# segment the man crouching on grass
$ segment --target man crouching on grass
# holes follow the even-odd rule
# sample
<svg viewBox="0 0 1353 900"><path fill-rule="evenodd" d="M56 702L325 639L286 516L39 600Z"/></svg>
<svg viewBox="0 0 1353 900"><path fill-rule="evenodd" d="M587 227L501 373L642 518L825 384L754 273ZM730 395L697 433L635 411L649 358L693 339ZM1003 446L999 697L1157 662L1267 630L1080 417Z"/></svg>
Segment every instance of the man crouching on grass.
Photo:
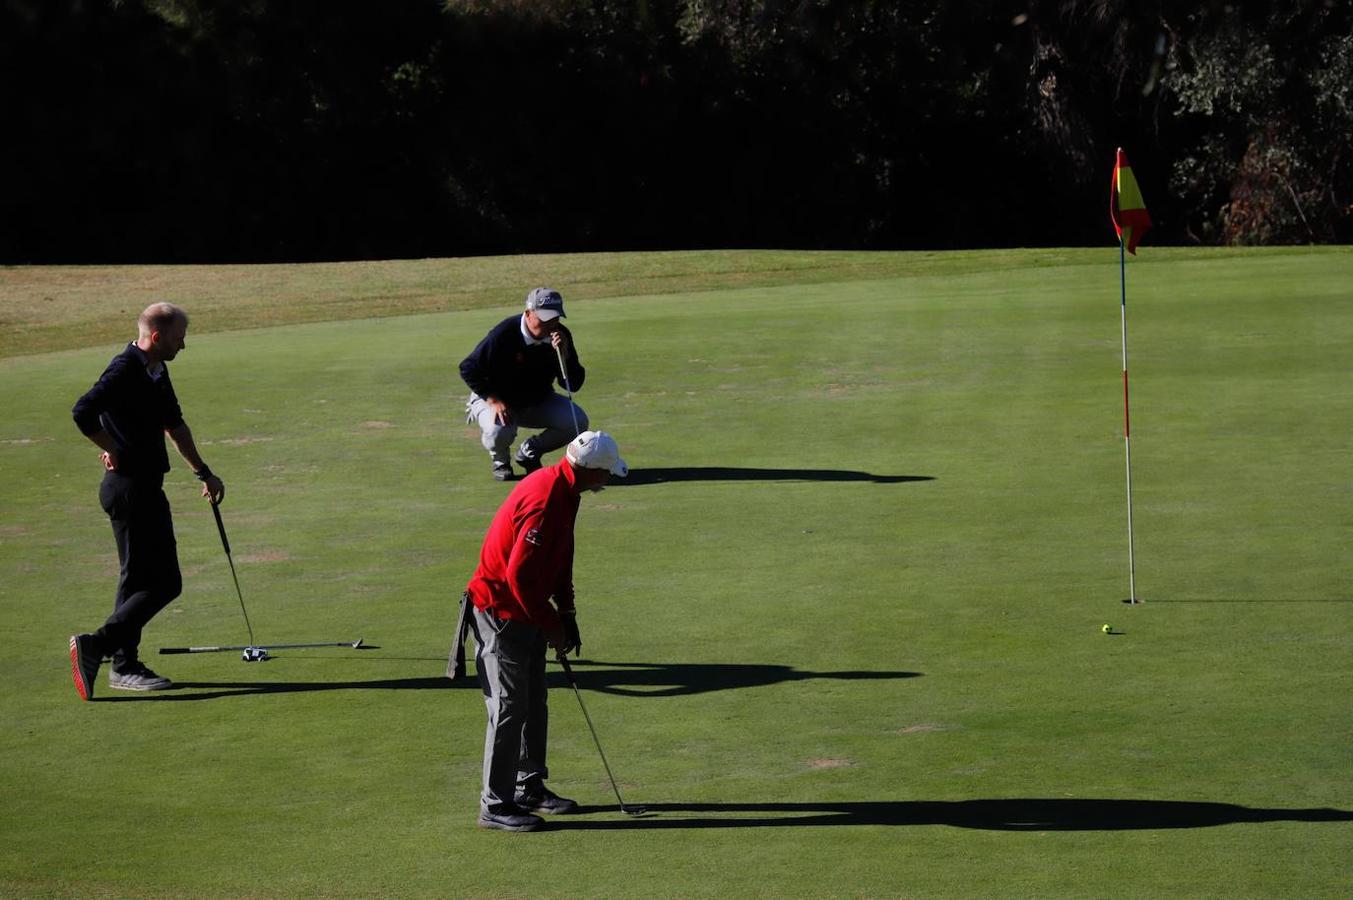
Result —
<svg viewBox="0 0 1353 900"><path fill-rule="evenodd" d="M478 826L509 831L531 831L543 823L537 813L558 814L573 812L578 804L553 793L545 785L548 714L545 677L547 645L561 655L580 650L581 642L575 614L572 574L575 522L582 492L601 490L612 475L623 477L629 472L610 434L586 430L568 445L563 460L527 475L511 492L497 512L483 542L479 564L465 591L474 609L468 623L476 644L476 666L488 714Z"/></svg>

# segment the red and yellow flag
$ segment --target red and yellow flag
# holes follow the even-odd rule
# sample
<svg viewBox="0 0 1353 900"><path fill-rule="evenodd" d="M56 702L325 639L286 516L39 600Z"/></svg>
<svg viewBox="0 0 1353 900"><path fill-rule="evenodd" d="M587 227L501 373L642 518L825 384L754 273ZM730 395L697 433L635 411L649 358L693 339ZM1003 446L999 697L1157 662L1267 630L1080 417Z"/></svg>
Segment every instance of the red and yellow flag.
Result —
<svg viewBox="0 0 1353 900"><path fill-rule="evenodd" d="M1110 214L1115 230L1129 252L1135 255L1137 245L1152 223L1131 167L1123 150L1118 147L1110 194Z"/></svg>

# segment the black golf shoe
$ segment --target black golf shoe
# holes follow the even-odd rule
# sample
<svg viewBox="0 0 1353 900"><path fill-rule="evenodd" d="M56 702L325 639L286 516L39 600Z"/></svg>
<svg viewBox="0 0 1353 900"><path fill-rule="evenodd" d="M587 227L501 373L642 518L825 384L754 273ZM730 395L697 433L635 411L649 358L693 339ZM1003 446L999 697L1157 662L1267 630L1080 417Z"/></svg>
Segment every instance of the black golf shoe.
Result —
<svg viewBox="0 0 1353 900"><path fill-rule="evenodd" d="M69 650L74 684L81 699L86 701L92 698L94 682L104 655L95 646L96 639L94 635L86 633L69 637Z"/></svg>
<svg viewBox="0 0 1353 900"><path fill-rule="evenodd" d="M494 463L492 471L492 476L495 481L504 482L512 480L514 474L510 463Z"/></svg>
<svg viewBox="0 0 1353 900"><path fill-rule="evenodd" d="M514 461L521 466L525 474L529 474L541 468L542 464L539 454L534 452L534 448L527 444L522 444L514 456Z"/></svg>
<svg viewBox="0 0 1353 900"><path fill-rule="evenodd" d="M544 822L539 816L530 814L520 809L503 809L497 812L481 811L476 826L480 828L518 832L531 831L541 826Z"/></svg>
<svg viewBox="0 0 1353 900"><path fill-rule="evenodd" d="M516 804L524 810L530 813L555 815L575 812L579 805L573 800L561 797L542 786L538 791L534 791L528 794L518 794L515 798Z"/></svg>

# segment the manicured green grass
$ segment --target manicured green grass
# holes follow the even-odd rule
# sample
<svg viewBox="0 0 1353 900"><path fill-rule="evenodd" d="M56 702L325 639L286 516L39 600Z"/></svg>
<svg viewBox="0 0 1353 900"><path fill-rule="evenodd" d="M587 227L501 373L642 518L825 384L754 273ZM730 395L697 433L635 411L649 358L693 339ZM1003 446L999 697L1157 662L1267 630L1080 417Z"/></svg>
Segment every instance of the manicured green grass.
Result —
<svg viewBox="0 0 1353 900"><path fill-rule="evenodd" d="M0 361L0 603L5 611L0 892L12 896L1348 896L1353 825L1353 584L1353 391L1353 255L1347 248L1244 252L1146 249L1128 264L1139 607L1128 607L1116 251L936 254L665 254L249 268L0 270L0 315L15 325ZM491 481L475 433L463 424L459 358L536 281L562 287L589 377L578 401L618 439L636 477L582 503L576 576L586 659L577 665L590 711L627 800L655 809L643 820L620 815L572 693L553 675L552 784L591 809L533 836L474 830L484 712L477 691L441 679L456 600L504 487ZM225 522L260 642L366 640L377 649L292 651L250 666L227 654L152 658L180 690L78 701L69 682L65 636L97 626L111 601L117 558L96 498L99 466L67 410L127 336L129 316L155 296L179 298L195 317L174 381L207 460L228 482ZM247 640L212 519L181 463L168 479L187 590L147 631L146 647ZM51 315L32 313L48 289Z"/></svg>
<svg viewBox="0 0 1353 900"><path fill-rule="evenodd" d="M127 321L150 303L168 298L191 298L194 331L200 333L304 323L519 305L529 285L548 283L572 298L618 298L755 286L786 286L893 277L1052 267L1104 258L1102 251L1042 250L888 253L833 251L733 251L631 254L607 253L355 262L301 265L0 267L0 358L116 342L126 334ZM1152 250L1159 259L1171 259L1181 252L1191 259L1226 258L1227 250ZM1291 252L1279 249L1246 251L1250 254Z"/></svg>

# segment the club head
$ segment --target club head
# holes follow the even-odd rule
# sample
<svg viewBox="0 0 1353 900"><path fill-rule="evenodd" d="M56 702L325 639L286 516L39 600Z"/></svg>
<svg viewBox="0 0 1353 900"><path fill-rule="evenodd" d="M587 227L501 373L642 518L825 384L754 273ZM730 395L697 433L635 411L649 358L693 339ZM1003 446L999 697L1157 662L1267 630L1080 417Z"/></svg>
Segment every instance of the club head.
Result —
<svg viewBox="0 0 1353 900"><path fill-rule="evenodd" d="M621 811L630 816L635 817L640 817L646 815L648 812L647 808L643 806L629 805L621 805Z"/></svg>
<svg viewBox="0 0 1353 900"><path fill-rule="evenodd" d="M363 646L363 638L359 638L351 644L352 649L361 649Z"/></svg>
<svg viewBox="0 0 1353 900"><path fill-rule="evenodd" d="M265 661L271 658L266 649L261 647L246 647L241 655L244 662L252 662Z"/></svg>

